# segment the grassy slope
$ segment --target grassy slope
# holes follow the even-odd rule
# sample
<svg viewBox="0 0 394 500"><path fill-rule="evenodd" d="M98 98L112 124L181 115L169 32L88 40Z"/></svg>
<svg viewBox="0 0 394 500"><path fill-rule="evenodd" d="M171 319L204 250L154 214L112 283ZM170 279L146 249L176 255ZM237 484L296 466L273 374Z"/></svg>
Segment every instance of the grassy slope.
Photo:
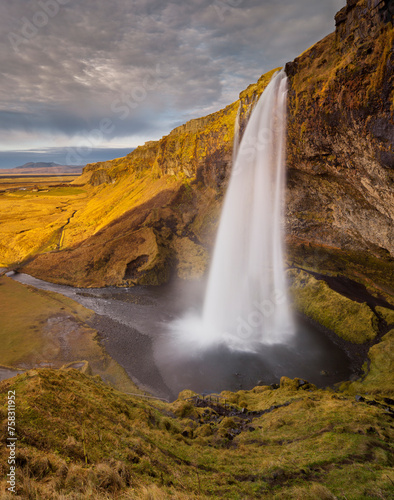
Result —
<svg viewBox="0 0 394 500"><path fill-rule="evenodd" d="M226 498L230 499L263 498L292 499L389 499L393 491L392 419L382 406L372 406L344 394L314 389L308 385L298 388L297 380L282 379L280 388L258 387L250 391L223 394L232 405L242 404L252 411L273 410L263 415L239 413L232 417L217 414L225 409L195 408L192 403L181 399L191 395L186 393L171 405L156 401L151 403L125 395L77 371L35 370L0 383L0 415L4 424L7 392L12 389L16 393L18 441L17 446L17 479L19 498L61 499L142 498L146 499L183 498ZM1 448L1 488L4 493L7 451ZM5 442L7 428L3 424L0 439Z"/></svg>
<svg viewBox="0 0 394 500"><path fill-rule="evenodd" d="M393 77L388 69L394 32L391 24L381 25L363 39L340 39L338 33L333 33L309 49L288 66L291 88L289 94L289 153L290 181L301 187L301 199L289 217L292 258L304 268L308 264L325 272L342 272L362 281L372 280L390 294L393 268L382 248L372 245L367 256L364 249L372 230L364 221L368 216L383 210L392 194L390 187L390 171L372 163L373 148L387 149L388 143L370 137L367 126L375 120L388 118L382 112L392 97L384 94L393 89ZM129 263L123 254L120 262L111 261L105 265L114 268L107 275L97 271L96 250L90 239L126 214L152 199L166 189L176 191L183 182L191 191L189 207L184 204L186 217L176 212L176 207L170 204L167 219L175 218L164 232L155 227L163 225L161 219L148 222L154 233L157 245L165 245L168 254L165 258L153 249L143 271L152 271L156 260L171 266L179 259L178 272L184 277L201 273L205 267L204 245L213 241L213 217L218 213L231 155L235 118L240 104L241 129L245 125L251 104L264 89L275 70L266 74L240 94L240 99L226 108L201 119L191 120L158 141L147 143L121 159L89 165L75 183L84 186L86 197L83 203L75 205L76 199L70 199L69 211L59 214L55 205L47 205L32 214L44 222L45 228L22 227L23 234L12 219L7 232L0 235L0 266L21 260L27 256L54 249L58 240L67 253L78 245L85 247L82 252L72 254L79 271L61 277L62 282L101 286L108 284L125 284L124 274L127 266L136 256L130 256ZM38 258L29 271L46 279L57 280L62 270L62 257L53 252ZM381 228L381 239L389 240L389 223L378 216L375 233ZM22 200L17 200L20 207L17 217L22 218L33 198L28 195ZM59 231L74 205L76 211L60 238ZM354 22L352 28L363 31L364 16ZM139 229L124 224L122 231L130 235ZM200 225L187 226L193 217L198 217ZM211 212L207 213L203 202L208 199ZM299 247L312 243L311 252ZM9 204L4 206L4 212L16 209ZM197 255L197 264L191 263L190 255ZM200 211L205 212L206 218L199 218ZM321 249L322 258L315 258ZM0 195L0 210L4 200ZM345 149L350 143L353 151ZM145 255L145 249L141 249L140 256ZM192 206L197 199L199 206Z"/></svg>
<svg viewBox="0 0 394 500"><path fill-rule="evenodd" d="M0 277L0 366L24 369L43 366L49 366L57 368L80 361L88 361L90 372L100 376L109 383L122 390L134 392L139 392L121 367L109 357L97 341L97 332L89 327L85 322L94 313L70 299L58 294L37 289L20 284L6 277Z"/></svg>
<svg viewBox="0 0 394 500"><path fill-rule="evenodd" d="M288 402L292 404L252 420L246 429L236 418L217 421L188 403L178 402L171 406L155 403L155 407L132 399L76 372L37 371L1 384L2 404L7 390L14 387L18 394L19 468L20 490L24 498L56 498L60 490L74 498L122 495L126 498L165 498L172 493L176 497L331 499L389 498L393 493L393 462L389 442L392 436L389 418L384 409L354 402L354 393L373 393L377 399L393 394L393 334L391 330L369 353L370 366L366 380L344 384L345 393L297 390L294 383L284 380L281 389L275 391L265 388L225 396L236 403L257 410ZM87 195L68 192L66 196L7 195L0 198L6 213L18 206L25 217L29 206L34 207L33 219L39 217L47 229L28 226L23 234L11 219L11 230L0 238L4 245L0 252L16 237L12 253L6 263L21 259L33 252L51 250L61 228L78 199L78 210L68 227L63 240L66 247L77 244L162 191L168 182L175 193L179 186L185 186L206 165L205 177L211 181L212 195L193 189L190 203L208 199L211 208L191 222L194 234L207 235L206 225L213 224L211 215L218 207L215 153L231 156L232 126L238 107L236 103L212 118L192 121L156 143L150 143L125 158L89 167L77 183L92 182L83 187ZM336 73L345 74L351 85L359 71L352 65L353 49L350 45L349 58L343 58L337 53L326 65L323 52L314 59L318 71L309 71L310 79L297 82L296 108L312 116L304 101L329 98ZM366 93L342 104L352 110L360 104L357 99L371 98L379 87L385 59L380 53L387 46L388 32L382 34L367 62L381 61L371 74ZM335 274L339 266L313 248L311 257L302 250L300 262L310 257L312 269L323 265ZM368 273L370 262L361 265L358 257L351 271L367 282L376 275ZM317 130L314 121L306 122L294 131L301 151L306 132ZM62 254L53 253L43 260L42 270L52 263L54 276L59 273ZM376 272L382 274L381 287L390 294L387 267L378 263ZM296 216L315 223L320 224L322 213L310 211ZM311 281L310 292L335 298L328 289ZM175 249L185 247L179 258L190 252L189 238L180 233L182 245L173 242ZM346 274L348 262L356 260L350 252L337 258ZM337 169L337 157L329 156L326 163ZM250 100L255 89L250 87L244 94L245 101ZM318 48L330 47L333 37L324 40ZM92 264L101 280L99 259ZM344 316L341 327L346 332L349 319ZM59 201L67 209L62 213L56 212ZM7 469L3 450L3 484ZM29 343L41 340L27 335ZM179 217L190 216L186 209ZM89 463L85 464L84 445ZM6 417L3 405L1 416Z"/></svg>
<svg viewBox="0 0 394 500"><path fill-rule="evenodd" d="M9 390L15 391L17 411L17 475L18 495L6 497L7 451L4 445L0 451L0 498L63 499L108 499L227 498L232 499L259 498L312 500L343 498L358 500L374 498L388 500L393 492L392 418L385 410L385 397L394 397L394 329L369 351L370 364L368 372L362 381L344 383L340 392L317 390L312 386L282 377L280 389L261 386L249 391L223 392L219 408L196 408L188 398L194 394L187 390L172 404L127 396L95 377L85 375L76 370L35 369L0 383L0 441L6 444L7 394ZM95 333L83 323L92 313L67 298L21 285L3 276L0 281L0 322L1 340L0 364L16 366L37 366L42 360L57 368L67 362L87 359L93 372L124 391L139 392L126 379L121 368L108 358L95 340ZM71 323L76 331L68 337L69 356L62 357L57 328ZM355 401L354 394L363 394L367 400L375 399L379 404L375 406ZM393 311L377 307L388 323L394 322ZM223 415L231 404L237 410L237 415ZM242 407L253 413L272 409L266 414L240 413ZM25 312L23 321L19 312L22 306Z"/></svg>
<svg viewBox="0 0 394 500"><path fill-rule="evenodd" d="M0 198L0 206L2 215L2 235L0 232L0 265L4 266L23 259L30 254L55 249L49 243L51 235L63 225L75 209L76 213L68 225L63 244L65 248L75 245L96 233L128 211L150 200L163 191L169 189L176 190L186 177L195 177L198 160L202 162L219 143L222 148L232 149L233 129L238 103L234 103L226 109L200 120L193 120L184 126L180 127L161 140L138 148L126 157L108 162L96 164L87 167L83 175L74 182L78 185L83 185L84 197L82 203L78 188L68 188L68 192L63 193L59 190L39 193L28 191L3 194ZM17 226L20 219L25 221L23 227ZM167 154L172 165L167 164ZM41 233L36 232L39 226Z"/></svg>

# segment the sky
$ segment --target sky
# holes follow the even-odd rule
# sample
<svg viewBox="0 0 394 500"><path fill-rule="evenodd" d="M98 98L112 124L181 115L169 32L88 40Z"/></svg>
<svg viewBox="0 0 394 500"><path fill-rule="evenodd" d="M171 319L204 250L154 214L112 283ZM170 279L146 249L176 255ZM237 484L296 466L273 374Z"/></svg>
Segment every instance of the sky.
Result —
<svg viewBox="0 0 394 500"><path fill-rule="evenodd" d="M31 161L53 161L63 164L82 164L119 157L148 140L158 139L186 121L218 110L236 100L240 92L264 73L291 60L335 29L334 14L346 4L344 0L13 0L0 2L0 168L10 168Z"/></svg>

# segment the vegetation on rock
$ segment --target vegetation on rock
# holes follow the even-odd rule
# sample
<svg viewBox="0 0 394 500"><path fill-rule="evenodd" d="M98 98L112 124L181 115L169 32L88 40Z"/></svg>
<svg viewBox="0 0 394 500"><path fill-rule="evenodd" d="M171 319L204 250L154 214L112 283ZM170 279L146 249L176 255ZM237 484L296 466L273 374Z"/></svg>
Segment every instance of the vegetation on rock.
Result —
<svg viewBox="0 0 394 500"><path fill-rule="evenodd" d="M0 192L0 207L3 213L0 228L0 264L20 268L37 277L58 283L89 287L161 284L176 272L181 278L199 278L206 272L231 163L235 118L239 117L241 136L256 101L274 73L274 69L241 93L239 100L218 112L182 125L160 140L148 142L123 158L87 166L72 186ZM349 0L336 17L336 31L306 51L286 67L289 81L288 183L286 224L289 262L298 268L328 276L345 276L365 286L370 294L385 301L387 311L394 304L393 189L393 115L394 77L392 8L386 1ZM293 280L295 303L298 309L350 342L369 343L379 341L385 317L350 293L339 296L329 281L310 275L305 286L299 277Z"/></svg>
<svg viewBox="0 0 394 500"><path fill-rule="evenodd" d="M307 272L293 270L289 272L292 285L291 289L296 309L312 319L317 323L325 327L335 333L338 337L356 344L363 344L375 339L379 332L378 323L378 317L370 307L365 303L359 303L349 299L331 289L324 281L318 280Z"/></svg>
<svg viewBox="0 0 394 500"><path fill-rule="evenodd" d="M290 81L289 100L289 127L288 150L289 184L287 220L292 242L296 245L301 240L313 246L325 246L345 252L352 251L367 254L392 263L394 253L393 226L394 203L393 190L394 171L393 102L394 90L393 13L388 2L352 1L336 16L337 30L286 66Z"/></svg>
<svg viewBox="0 0 394 500"><path fill-rule="evenodd" d="M19 211L15 213L15 200L10 192L0 196L0 205L8 211L10 202L14 207L0 240L2 265L14 264L41 253L25 269L33 275L49 280L84 286L127 285L134 283L160 283L168 279L174 266L182 277L199 276L205 271L205 253L212 245L218 216L230 169L235 118L238 112L242 134L253 106L273 75L274 69L242 92L239 100L222 110L180 126L159 141L148 142L123 158L86 166L80 178L74 181L84 192L56 200L40 193L25 192L18 201ZM351 2L337 15L337 30L285 67L289 77L289 106L287 226L289 254L298 265L304 268L306 255L299 251L301 244L328 254L330 263L317 262L314 270L327 271L328 267L345 274L340 261L354 253L375 258L392 268L394 199L392 190L393 176L392 100L394 93L393 29L391 10L383 3ZM26 222L24 228L16 230L14 223L32 202L41 204L34 213L46 225L45 229ZM112 248L104 249L102 242L118 238L122 235L125 251L116 254ZM133 279L127 279L127 269L137 263L144 263L133 270ZM72 263L66 273L61 264L65 258ZM383 277L376 274L372 278L381 286ZM369 272L367 261L362 271ZM361 279L350 270L353 279Z"/></svg>

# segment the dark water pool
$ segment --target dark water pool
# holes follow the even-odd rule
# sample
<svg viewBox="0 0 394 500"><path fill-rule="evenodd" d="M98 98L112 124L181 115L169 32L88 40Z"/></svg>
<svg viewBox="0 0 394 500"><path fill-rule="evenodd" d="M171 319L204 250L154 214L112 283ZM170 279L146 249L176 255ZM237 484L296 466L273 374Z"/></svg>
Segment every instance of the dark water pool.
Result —
<svg viewBox="0 0 394 500"><path fill-rule="evenodd" d="M156 349L156 362L167 385L176 393L184 389L190 389L202 393L219 392L224 389L235 391L243 389L250 389L259 384L267 385L279 382L281 376L302 378L320 387L324 387L348 379L351 374L350 361L347 355L332 342L320 331L301 318L297 322L297 332L292 341L287 344L262 345L256 352L245 352L233 351L225 346L217 346L205 351L184 349L178 353L174 342L165 338L158 341Z"/></svg>

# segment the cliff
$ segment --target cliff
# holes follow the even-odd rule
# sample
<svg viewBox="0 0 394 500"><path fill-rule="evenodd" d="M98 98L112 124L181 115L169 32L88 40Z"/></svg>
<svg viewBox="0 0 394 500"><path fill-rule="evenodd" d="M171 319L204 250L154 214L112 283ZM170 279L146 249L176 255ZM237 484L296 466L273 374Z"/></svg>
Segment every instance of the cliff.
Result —
<svg viewBox="0 0 394 500"><path fill-rule="evenodd" d="M169 279L174 269L181 278L200 277L206 270L208 258L207 249L212 246L222 199L228 179L231 166L235 122L238 113L241 133L245 126L253 105L268 84L276 69L260 77L258 82L241 93L239 100L224 109L203 118L193 120L177 128L159 141L150 141L123 158L86 166L75 184L84 187L88 194L85 205L77 210L65 229L61 251L42 253L25 267L26 271L47 280L82 286L149 284L160 284ZM69 265L62 266L65 259Z"/></svg>
<svg viewBox="0 0 394 500"><path fill-rule="evenodd" d="M336 15L336 31L285 67L290 79L289 106L289 141L288 148L289 188L287 222L294 241L303 240L312 245L330 246L336 249L366 252L379 258L394 257L394 235L393 231L394 201L393 181L394 177L394 55L393 51L394 35L392 26L393 12L392 2L379 1L348 1L347 6Z"/></svg>
<svg viewBox="0 0 394 500"><path fill-rule="evenodd" d="M110 367L95 343L95 333L79 319L90 312L78 310L70 301L27 290L16 290L19 303L28 305L30 328L13 293L7 296L6 277L2 280L3 314L10 332L16 330L24 346L17 356L49 355L40 331L47 318L40 313L44 306L49 316L58 308L59 325L75 327L75 352L65 349L62 327L51 338L53 355L92 352L93 378L65 365L62 370L36 369L0 383L2 425L0 439L7 441L7 396L16 393L18 446L14 462L18 470L17 494L24 498L163 498L363 498L391 498L393 491L392 449L394 308L393 245L394 109L393 68L393 1L349 0L336 17L336 31L285 66L289 77L289 107L287 216L289 280L297 309L328 330L345 349L352 348L363 364L363 376L333 389L320 390L303 380L282 377L279 386L258 386L249 391L222 392L214 404L186 390L172 403L124 394L103 383L98 376L124 384L119 367ZM273 75L271 71L241 93L238 101L210 116L190 121L159 141L147 143L123 158L87 166L74 187L63 187L35 193L4 194L0 199L5 215L0 228L0 250L3 263L50 281L82 286L159 284L169 280L174 272L184 279L204 275L230 170L236 115L242 134L255 102ZM6 498L9 451L4 445L0 452L0 493ZM16 355L12 342L6 351L12 363ZM80 337L85 338L82 352Z"/></svg>
<svg viewBox="0 0 394 500"><path fill-rule="evenodd" d="M174 129L169 134L158 141L150 141L137 148L124 158L111 161L87 165L83 171L83 175L75 182L79 184L87 182L95 186L105 183L110 184L125 175L148 172L153 176L178 175L188 179L192 179L210 186L223 189L223 183L228 176L231 165L234 134L234 125L238 113L241 129L244 129L253 106L277 69L263 75L256 84L252 84L240 94L239 100L219 111L202 118L194 119Z"/></svg>

